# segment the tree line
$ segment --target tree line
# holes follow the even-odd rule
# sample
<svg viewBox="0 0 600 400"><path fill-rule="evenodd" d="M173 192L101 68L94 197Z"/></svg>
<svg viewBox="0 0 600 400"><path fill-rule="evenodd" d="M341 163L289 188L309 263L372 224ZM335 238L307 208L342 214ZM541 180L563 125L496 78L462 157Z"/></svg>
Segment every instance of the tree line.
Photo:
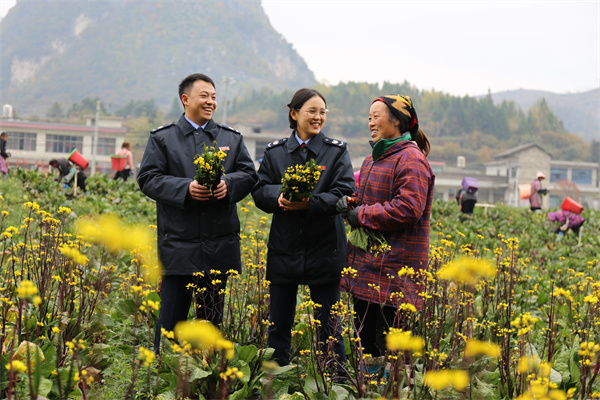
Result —
<svg viewBox="0 0 600 400"><path fill-rule="evenodd" d="M326 97L329 112L325 132L329 136L347 140L354 144L359 153L368 152L369 131L367 125L368 110L373 99L384 94L400 93L411 97L419 118L420 127L432 141L431 159L453 163L459 155L466 156L469 163L480 163L493 160L494 154L524 143L535 142L541 145L558 159L566 160L597 161L598 143L590 145L576 135L568 132L561 121L554 113L543 97L534 106L524 111L514 102L505 101L495 104L490 93L480 98L467 96L459 97L435 91L420 90L406 82L376 84L361 82L350 82L333 85L320 84L314 87ZM266 88L239 95L229 101L228 124L260 126L263 132L289 134L287 105L295 91L288 89L278 92ZM150 129L177 119L183 111L180 101L175 97L168 111L160 111L154 100L131 100L124 106L111 113L101 102L101 115L114 115L123 117L134 142L136 137L144 143ZM60 103L54 103L47 113L47 118L54 120L78 120L95 113L97 99L85 98L79 102L71 105L64 111ZM215 119L220 122L220 108L225 106L227 100L220 97L218 110Z"/></svg>

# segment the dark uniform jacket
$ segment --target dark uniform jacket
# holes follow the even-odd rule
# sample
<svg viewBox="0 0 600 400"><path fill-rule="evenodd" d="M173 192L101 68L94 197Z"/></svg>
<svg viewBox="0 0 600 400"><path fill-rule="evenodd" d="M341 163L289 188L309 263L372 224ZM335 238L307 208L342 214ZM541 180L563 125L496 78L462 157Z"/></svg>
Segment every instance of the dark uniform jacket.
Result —
<svg viewBox="0 0 600 400"><path fill-rule="evenodd" d="M244 143L242 135L234 129L217 124L211 119L204 129L196 129L182 116L178 122L155 129L151 133L141 163L137 179L142 192L157 202L158 251L165 275L190 275L196 272L241 270L239 235L240 225L235 204L249 194L257 179L253 162ZM195 155L204 153L204 144L215 147L228 153L223 163L228 195L222 200L199 201L188 198L188 189L196 174Z"/></svg>
<svg viewBox="0 0 600 400"><path fill-rule="evenodd" d="M258 172L259 180L252 193L257 206L264 211L273 214L268 246L267 265L267 279L274 284L325 284L339 282L341 270L346 266L346 248L347 241L343 218L334 210L338 199L344 195L349 195L356 189L350 157L345 143L340 141L328 138L321 133L313 137L304 148L300 147L293 133L291 137L273 142L268 145ZM291 165L304 164L311 158L321 167L321 176L309 202L309 210L284 212L279 208L277 200L281 191L283 174Z"/></svg>

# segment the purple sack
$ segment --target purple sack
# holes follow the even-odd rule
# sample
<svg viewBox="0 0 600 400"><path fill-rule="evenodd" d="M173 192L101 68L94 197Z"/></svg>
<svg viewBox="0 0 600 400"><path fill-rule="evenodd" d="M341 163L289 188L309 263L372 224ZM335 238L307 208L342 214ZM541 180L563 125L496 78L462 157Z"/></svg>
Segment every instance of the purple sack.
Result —
<svg viewBox="0 0 600 400"><path fill-rule="evenodd" d="M478 181L476 178L470 177L465 176L462 181L462 186L465 191L468 191L470 187L472 190L472 192L477 191L478 187Z"/></svg>

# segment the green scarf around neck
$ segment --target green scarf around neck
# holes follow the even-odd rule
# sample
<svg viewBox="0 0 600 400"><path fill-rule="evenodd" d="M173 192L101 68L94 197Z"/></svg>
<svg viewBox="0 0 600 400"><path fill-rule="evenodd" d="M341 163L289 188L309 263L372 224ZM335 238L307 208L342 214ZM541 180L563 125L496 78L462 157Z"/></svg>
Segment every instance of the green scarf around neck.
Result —
<svg viewBox="0 0 600 400"><path fill-rule="evenodd" d="M373 161L376 161L386 151L395 144L400 141L409 141L413 139L409 131L406 135L391 139L381 139L374 144L372 151Z"/></svg>

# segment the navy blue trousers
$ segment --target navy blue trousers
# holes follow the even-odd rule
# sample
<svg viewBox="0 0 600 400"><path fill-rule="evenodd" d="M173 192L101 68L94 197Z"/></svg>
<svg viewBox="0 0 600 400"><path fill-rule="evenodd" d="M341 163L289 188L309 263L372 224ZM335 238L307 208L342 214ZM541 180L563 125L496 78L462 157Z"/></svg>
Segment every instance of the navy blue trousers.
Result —
<svg viewBox="0 0 600 400"><path fill-rule="evenodd" d="M227 275L207 275L203 277L187 276L174 276L168 275L162 277L161 294L161 305L155 334L154 347L155 353L159 353L161 338L161 327L168 331L173 331L178 322L187 320L192 301L195 296L196 306L195 313L196 319L209 321L214 325L219 327L223 317L224 297L220 292L226 288ZM218 280L221 282L213 286L212 280Z"/></svg>
<svg viewBox="0 0 600 400"><path fill-rule="evenodd" d="M353 297L353 301L355 314L354 321L356 330L361 341L361 345L365 354L371 354L372 357L378 357L384 355L386 350L386 335L391 327L406 330L407 326L406 322L398 312L397 308L369 302Z"/></svg>
<svg viewBox="0 0 600 400"><path fill-rule="evenodd" d="M268 346L275 349L272 359L281 366L288 365L290 360L291 333L294 323L297 301L298 284L282 285L270 284L270 320L271 324L268 337ZM322 305L316 309L314 317L321 322L318 331L318 340L326 346L329 337L335 337L336 341L333 346L338 362L342 363L346 361L344 342L341 336L341 326L338 319L331 316L331 308L340 298L339 284L314 285L309 285L312 302Z"/></svg>

